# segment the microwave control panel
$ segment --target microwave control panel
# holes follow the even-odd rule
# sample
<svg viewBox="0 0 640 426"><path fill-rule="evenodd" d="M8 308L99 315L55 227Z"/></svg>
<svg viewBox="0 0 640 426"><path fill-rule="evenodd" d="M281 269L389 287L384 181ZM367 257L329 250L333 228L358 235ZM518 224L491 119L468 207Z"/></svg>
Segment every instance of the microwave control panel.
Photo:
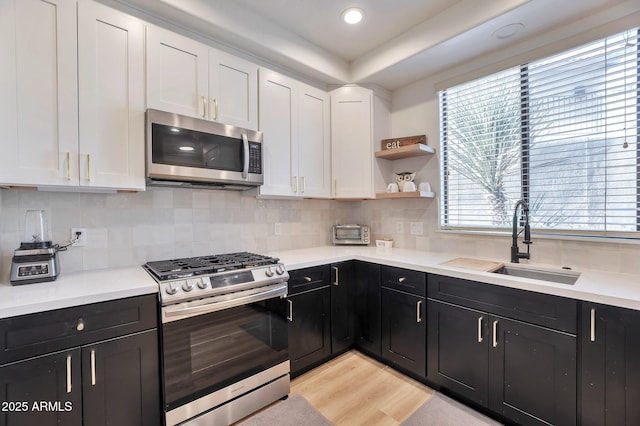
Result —
<svg viewBox="0 0 640 426"><path fill-rule="evenodd" d="M262 174L262 161L261 148L261 144L259 143L249 142L249 173Z"/></svg>

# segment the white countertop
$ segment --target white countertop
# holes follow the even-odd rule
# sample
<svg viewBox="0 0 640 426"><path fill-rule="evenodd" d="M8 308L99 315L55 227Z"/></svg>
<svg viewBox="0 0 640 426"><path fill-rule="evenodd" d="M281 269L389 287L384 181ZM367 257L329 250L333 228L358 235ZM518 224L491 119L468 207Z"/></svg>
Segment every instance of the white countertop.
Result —
<svg viewBox="0 0 640 426"><path fill-rule="evenodd" d="M390 249L350 246L326 246L314 248L272 252L267 254L279 258L289 270L293 270L353 259L433 273L520 289L640 310L640 275L625 274L591 270L581 270L580 279L573 285L562 284L443 266L439 264L460 256L455 255L394 248ZM54 282L13 286L8 283L0 283L0 318L15 316L146 294L158 293L158 285L142 267L130 267L63 274ZM504 261L504 259L482 259L494 261ZM546 266L531 264L529 266Z"/></svg>
<svg viewBox="0 0 640 426"><path fill-rule="evenodd" d="M640 310L640 275L591 270L573 270L582 273L574 285L569 285L465 269L443 266L439 264L458 257L466 257L456 255L395 248L390 249L373 247L341 246L328 246L315 248L275 252L269 254L279 258L289 270L297 269L353 259L433 273L520 289L594 302L632 309ZM559 267L530 263L522 266L540 267L560 271ZM508 263L508 259L498 259L484 258L487 260Z"/></svg>
<svg viewBox="0 0 640 426"><path fill-rule="evenodd" d="M88 304L158 292L158 285L142 267L130 267L61 274L56 281L33 284L28 284L13 286L8 283L0 283L0 318L4 318L56 309Z"/></svg>

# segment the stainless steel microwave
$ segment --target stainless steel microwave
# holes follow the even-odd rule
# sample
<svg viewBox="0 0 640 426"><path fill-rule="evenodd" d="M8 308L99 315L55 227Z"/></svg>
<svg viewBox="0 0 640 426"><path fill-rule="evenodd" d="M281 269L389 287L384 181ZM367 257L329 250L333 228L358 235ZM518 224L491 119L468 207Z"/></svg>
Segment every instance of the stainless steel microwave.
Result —
<svg viewBox="0 0 640 426"><path fill-rule="evenodd" d="M349 225L335 225L333 228L333 244L338 245L368 245L370 241L369 227L365 225L351 224Z"/></svg>
<svg viewBox="0 0 640 426"><path fill-rule="evenodd" d="M255 131L210 121L156 110L148 109L146 113L146 169L147 185L191 187L218 189L243 190L263 184L263 163L262 132Z"/></svg>

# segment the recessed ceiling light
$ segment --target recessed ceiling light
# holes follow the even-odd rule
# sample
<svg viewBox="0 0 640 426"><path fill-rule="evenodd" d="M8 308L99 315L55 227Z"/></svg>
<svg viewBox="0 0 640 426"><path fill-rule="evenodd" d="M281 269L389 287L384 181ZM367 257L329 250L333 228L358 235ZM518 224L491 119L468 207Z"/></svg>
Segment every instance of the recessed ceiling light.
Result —
<svg viewBox="0 0 640 426"><path fill-rule="evenodd" d="M181 146L180 145L179 150L184 151L194 151L194 147L190 146Z"/></svg>
<svg viewBox="0 0 640 426"><path fill-rule="evenodd" d="M501 40L510 38L514 36L524 29L524 25L521 23L513 23L504 26L496 30L492 35L497 39Z"/></svg>
<svg viewBox="0 0 640 426"><path fill-rule="evenodd" d="M356 7L352 7L345 10L342 14L342 18L345 23L350 24L358 24L362 19L365 12L361 9Z"/></svg>

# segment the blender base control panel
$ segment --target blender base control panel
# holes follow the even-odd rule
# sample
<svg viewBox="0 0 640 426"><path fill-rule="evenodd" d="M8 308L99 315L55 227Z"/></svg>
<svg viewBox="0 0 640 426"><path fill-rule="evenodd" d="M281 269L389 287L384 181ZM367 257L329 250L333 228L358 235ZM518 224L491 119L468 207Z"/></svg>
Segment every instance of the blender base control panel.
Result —
<svg viewBox="0 0 640 426"><path fill-rule="evenodd" d="M41 263L37 264L30 264L18 266L17 271L17 277L45 276L50 274L50 269L48 263Z"/></svg>

